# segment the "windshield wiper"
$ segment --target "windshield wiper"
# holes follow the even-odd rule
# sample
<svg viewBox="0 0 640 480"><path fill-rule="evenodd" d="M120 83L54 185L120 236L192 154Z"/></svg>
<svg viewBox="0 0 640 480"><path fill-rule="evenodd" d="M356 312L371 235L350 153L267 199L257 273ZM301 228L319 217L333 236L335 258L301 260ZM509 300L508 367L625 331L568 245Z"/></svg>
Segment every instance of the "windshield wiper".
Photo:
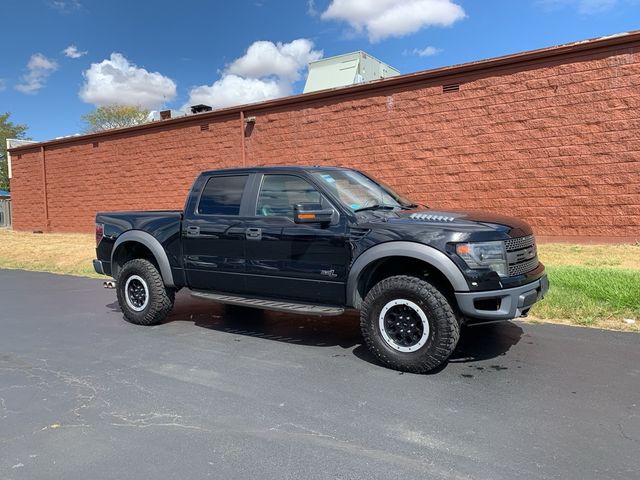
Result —
<svg viewBox="0 0 640 480"><path fill-rule="evenodd" d="M354 212L366 211L368 210L389 209L394 209L400 207L397 205L377 204L373 204L373 205L361 207L354 210Z"/></svg>
<svg viewBox="0 0 640 480"><path fill-rule="evenodd" d="M401 206L402 209L412 209L420 207L429 208L430 208L428 205L416 203L411 203L413 204L406 204Z"/></svg>

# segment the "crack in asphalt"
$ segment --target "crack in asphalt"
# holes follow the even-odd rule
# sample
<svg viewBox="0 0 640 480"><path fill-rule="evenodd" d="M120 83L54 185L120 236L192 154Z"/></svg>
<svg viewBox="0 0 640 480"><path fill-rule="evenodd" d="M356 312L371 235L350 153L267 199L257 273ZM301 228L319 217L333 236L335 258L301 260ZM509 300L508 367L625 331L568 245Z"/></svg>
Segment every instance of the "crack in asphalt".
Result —
<svg viewBox="0 0 640 480"><path fill-rule="evenodd" d="M621 437L625 439L636 443L640 443L640 441L634 438L630 437L626 434L622 425L622 424L619 423L618 426Z"/></svg>
<svg viewBox="0 0 640 480"><path fill-rule="evenodd" d="M285 433L294 433L281 427L289 426L295 429L299 430L299 432L295 432L304 435L308 435L327 438L337 440L337 438L333 436L324 434L322 433L308 428L294 423L286 422L288 423L279 424L273 427L269 428L269 431L279 431Z"/></svg>
<svg viewBox="0 0 640 480"><path fill-rule="evenodd" d="M120 422L110 422L110 426L142 428L155 427L173 427L211 432L212 431L197 425L192 425L181 423L178 420L183 418L183 416L175 413L159 413L155 412L131 414L125 414L114 412L103 412L99 415L104 418L109 417L120 420ZM170 421L156 421L167 419Z"/></svg>

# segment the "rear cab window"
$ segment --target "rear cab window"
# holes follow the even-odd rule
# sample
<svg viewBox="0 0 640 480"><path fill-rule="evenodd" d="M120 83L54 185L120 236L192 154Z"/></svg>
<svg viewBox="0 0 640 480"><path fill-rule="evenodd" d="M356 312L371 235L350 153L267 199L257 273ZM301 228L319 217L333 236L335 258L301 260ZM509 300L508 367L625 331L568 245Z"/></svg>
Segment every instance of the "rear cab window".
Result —
<svg viewBox="0 0 640 480"><path fill-rule="evenodd" d="M196 211L201 215L214 215L237 216L240 214L240 208L244 191L249 176L249 174L239 175L215 176L209 178L201 194Z"/></svg>

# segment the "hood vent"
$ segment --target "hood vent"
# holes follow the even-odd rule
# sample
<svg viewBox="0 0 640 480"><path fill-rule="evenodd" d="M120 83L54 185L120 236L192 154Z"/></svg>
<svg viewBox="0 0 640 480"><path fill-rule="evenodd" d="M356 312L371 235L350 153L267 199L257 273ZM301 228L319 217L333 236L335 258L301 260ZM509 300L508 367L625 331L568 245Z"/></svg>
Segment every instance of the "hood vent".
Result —
<svg viewBox="0 0 640 480"><path fill-rule="evenodd" d="M435 214L427 213L413 213L408 217L414 220L436 222L445 222L443 223L453 222L455 219L455 217L444 215Z"/></svg>

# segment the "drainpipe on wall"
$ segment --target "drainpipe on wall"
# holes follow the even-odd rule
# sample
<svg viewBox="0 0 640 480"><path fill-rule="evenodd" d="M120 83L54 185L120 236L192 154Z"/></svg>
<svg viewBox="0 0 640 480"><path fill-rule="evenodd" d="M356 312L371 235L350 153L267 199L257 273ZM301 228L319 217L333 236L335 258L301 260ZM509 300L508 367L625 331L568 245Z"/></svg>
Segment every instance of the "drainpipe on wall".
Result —
<svg viewBox="0 0 640 480"><path fill-rule="evenodd" d="M45 223L43 231L49 231L50 225L49 219L48 204L47 186L46 165L46 161L45 150L44 146L40 146L40 151L42 163L43 189L44 213Z"/></svg>
<svg viewBox="0 0 640 480"><path fill-rule="evenodd" d="M246 166L245 141L245 120L244 111L242 110L240 111L241 139L241 150L242 166L244 167Z"/></svg>

